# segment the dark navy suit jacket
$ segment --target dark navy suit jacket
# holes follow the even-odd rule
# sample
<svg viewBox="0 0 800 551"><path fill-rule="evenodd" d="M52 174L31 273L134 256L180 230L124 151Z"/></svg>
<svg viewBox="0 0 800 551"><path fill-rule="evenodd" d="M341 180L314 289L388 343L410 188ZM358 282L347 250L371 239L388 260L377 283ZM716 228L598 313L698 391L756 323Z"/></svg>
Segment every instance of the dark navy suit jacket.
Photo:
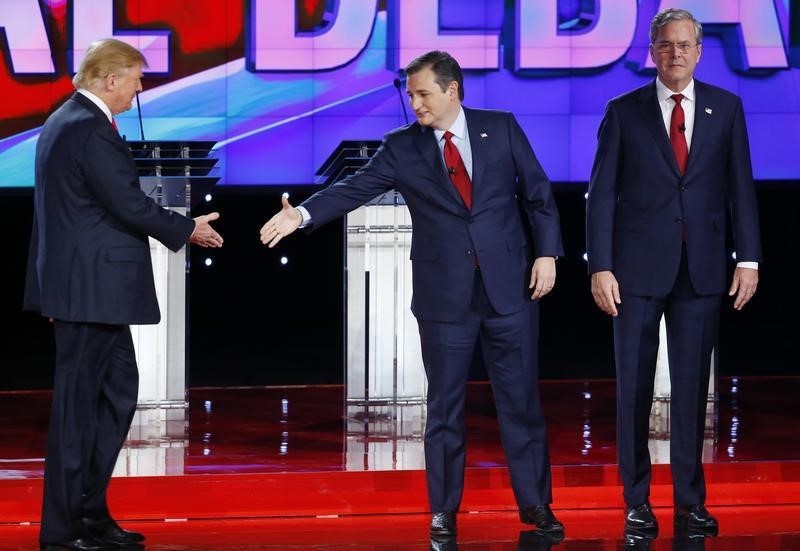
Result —
<svg viewBox="0 0 800 551"><path fill-rule="evenodd" d="M479 261L485 291L494 309L502 315L518 311L530 298L529 286L532 257L563 255L558 212L552 196L551 185L534 154L523 131L511 113L464 108L473 162L472 173L473 198L471 211L467 209L449 178L433 130L416 122L388 133L371 161L355 174L320 191L303 203L311 216L312 224L319 226L342 215L393 188L401 193L407 204L413 225L411 256L413 271L413 312L419 320L452 322L463 319L469 308L473 292L476 253Z"/></svg>
<svg viewBox="0 0 800 551"><path fill-rule="evenodd" d="M730 92L695 80L695 121L686 174L680 174L658 103L655 82L611 100L599 130L598 150L592 171L587 208L587 248L590 273L611 269L619 283L621 293L645 296L666 295L675 281L680 263L682 244L682 225L685 225L688 268L694 290L701 295L721 294L726 288L726 224L730 219L738 260L743 261L762 261L757 208L744 114L740 99Z"/></svg>
<svg viewBox="0 0 800 551"><path fill-rule="evenodd" d="M151 324L160 321L147 236L152 236L174 251L180 250L194 229L194 221L163 208L140 190L137 170L127 144L113 128L105 114L84 95L76 93L48 118L39 137L36 150L35 210L24 302L24 308L39 311L45 316L65 321L116 324Z"/></svg>

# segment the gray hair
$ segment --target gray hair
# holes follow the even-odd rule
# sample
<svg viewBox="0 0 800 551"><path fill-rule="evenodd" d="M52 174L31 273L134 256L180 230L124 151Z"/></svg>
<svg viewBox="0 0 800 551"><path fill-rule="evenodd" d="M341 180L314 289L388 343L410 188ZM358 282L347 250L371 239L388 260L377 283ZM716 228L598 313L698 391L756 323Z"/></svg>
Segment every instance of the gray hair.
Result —
<svg viewBox="0 0 800 551"><path fill-rule="evenodd" d="M680 9L668 8L661 11L655 15L650 24L649 34L650 44L654 43L660 29L667 24L676 21L690 20L693 24L695 29L695 37L697 45L702 43L703 32L701 23L694 18L692 14L686 10Z"/></svg>

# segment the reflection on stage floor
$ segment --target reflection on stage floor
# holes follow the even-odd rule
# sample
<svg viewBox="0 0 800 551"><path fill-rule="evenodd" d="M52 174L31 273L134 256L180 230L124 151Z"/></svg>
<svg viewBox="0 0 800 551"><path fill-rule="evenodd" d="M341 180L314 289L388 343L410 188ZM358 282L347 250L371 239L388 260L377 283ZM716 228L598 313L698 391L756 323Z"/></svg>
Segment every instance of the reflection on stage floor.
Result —
<svg viewBox="0 0 800 551"><path fill-rule="evenodd" d="M420 404L372 407L346 405L342 386L294 386L290 387L192 388L188 393L188 408L139 411L117 465L114 476L145 476L236 473L416 470L424 469L422 443L426 409ZM718 400L712 426L705 443L704 462L711 463L800 460L800 433L792 428L797 422L796 398L800 393L800 378L747 378L720 378ZM542 381L541 388L553 465L610 465L616 462L615 433L615 389L613 380ZM41 478L50 396L49 391L3 393L0 402L0 479ZM468 469L505 466L490 387L486 382L469 384L467 406ZM655 436L650 443L654 463L669 462L669 440Z"/></svg>

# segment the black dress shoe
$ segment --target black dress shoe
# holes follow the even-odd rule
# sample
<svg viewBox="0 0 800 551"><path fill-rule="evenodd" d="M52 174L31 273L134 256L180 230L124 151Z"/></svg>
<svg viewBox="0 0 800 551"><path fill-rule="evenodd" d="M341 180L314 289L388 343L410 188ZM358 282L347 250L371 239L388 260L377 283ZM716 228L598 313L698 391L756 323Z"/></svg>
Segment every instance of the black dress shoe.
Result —
<svg viewBox="0 0 800 551"><path fill-rule="evenodd" d="M74 539L69 541L61 542L42 542L40 545L40 551L62 551L66 549L78 551L100 551L110 549L107 545L92 538L87 536Z"/></svg>
<svg viewBox="0 0 800 551"><path fill-rule="evenodd" d="M537 526L541 531L551 533L564 533L564 525L556 518L549 505L545 505L536 506L520 509L519 514L521 522Z"/></svg>
<svg viewBox="0 0 800 551"><path fill-rule="evenodd" d="M703 504L699 504L694 506L686 507L676 506L674 513L674 525L676 530L684 530L693 531L697 533L716 536L718 532L718 520L710 514Z"/></svg>
<svg viewBox="0 0 800 551"><path fill-rule="evenodd" d="M145 540L144 535L140 533L126 530L120 527L111 517L104 519L96 519L86 518L80 519L90 535L101 542L113 544L119 546L125 546L139 543Z"/></svg>
<svg viewBox="0 0 800 551"><path fill-rule="evenodd" d="M658 531L658 523L656 518L651 509L649 502L644 502L646 503L633 507L626 508L625 519L625 533L629 532L641 535L657 535Z"/></svg>
<svg viewBox="0 0 800 551"><path fill-rule="evenodd" d="M433 512L430 525L430 536L441 538L444 537L454 537L456 534L456 516L454 512Z"/></svg>

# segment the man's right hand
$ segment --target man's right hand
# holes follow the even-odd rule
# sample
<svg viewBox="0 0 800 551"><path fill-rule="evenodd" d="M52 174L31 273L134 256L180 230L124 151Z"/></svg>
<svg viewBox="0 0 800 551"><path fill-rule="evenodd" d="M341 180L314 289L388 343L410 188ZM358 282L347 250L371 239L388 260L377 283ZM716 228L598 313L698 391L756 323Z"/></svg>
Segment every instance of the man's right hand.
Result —
<svg viewBox="0 0 800 551"><path fill-rule="evenodd" d="M288 200L288 194L284 194L281 199L282 203L282 209L269 220L260 230L260 236L261 242L272 249L282 238L291 234L299 227L302 222L302 216L299 211L290 204Z"/></svg>
<svg viewBox="0 0 800 551"><path fill-rule="evenodd" d="M611 271L594 272L591 276L591 291L594 299L598 307L606 313L612 316L618 316L617 305L621 303L618 283L615 277Z"/></svg>
<svg viewBox="0 0 800 551"><path fill-rule="evenodd" d="M216 248L221 247L223 243L223 239L219 233L210 225L210 222L217 220L219 217L219 213L213 212L206 215L202 215L194 218L195 224L195 228L189 238L189 243L207 248L211 247Z"/></svg>

